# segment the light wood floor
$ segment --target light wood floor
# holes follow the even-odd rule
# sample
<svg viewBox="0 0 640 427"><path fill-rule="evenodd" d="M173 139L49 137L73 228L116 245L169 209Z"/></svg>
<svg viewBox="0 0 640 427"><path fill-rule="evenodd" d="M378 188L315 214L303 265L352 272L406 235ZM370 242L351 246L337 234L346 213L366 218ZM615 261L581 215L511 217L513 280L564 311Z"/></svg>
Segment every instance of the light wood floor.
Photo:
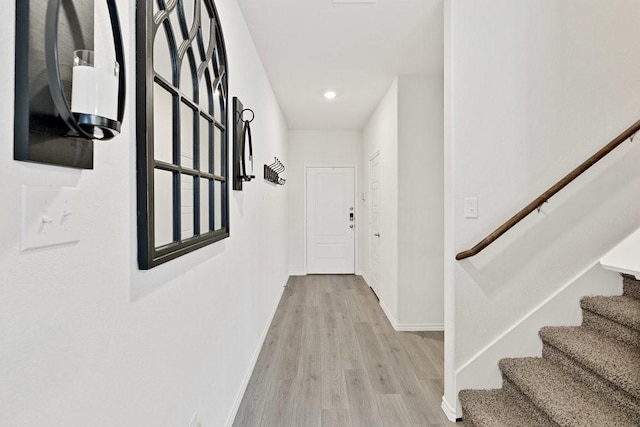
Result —
<svg viewBox="0 0 640 427"><path fill-rule="evenodd" d="M443 334L439 332L395 332L388 322L374 294L359 276L305 276L290 278L272 323L233 426L381 426L385 427L408 426L453 426L439 409L443 391Z"/></svg>

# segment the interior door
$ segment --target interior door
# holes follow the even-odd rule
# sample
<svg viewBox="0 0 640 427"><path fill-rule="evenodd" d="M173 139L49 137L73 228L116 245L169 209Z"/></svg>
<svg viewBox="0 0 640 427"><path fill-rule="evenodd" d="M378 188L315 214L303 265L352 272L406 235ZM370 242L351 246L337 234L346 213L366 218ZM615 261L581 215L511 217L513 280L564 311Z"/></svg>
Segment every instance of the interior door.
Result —
<svg viewBox="0 0 640 427"><path fill-rule="evenodd" d="M355 228L356 224L355 209L355 169L351 167L337 167L323 168L309 167L307 171L306 181L307 251L307 273L312 274L355 274Z"/></svg>
<svg viewBox="0 0 640 427"><path fill-rule="evenodd" d="M369 171L369 228L370 232L369 237L369 249L370 258L369 263L370 269L369 273L370 285L374 292L379 295L380 254L380 212L381 208L380 203L380 154L376 153L370 160Z"/></svg>

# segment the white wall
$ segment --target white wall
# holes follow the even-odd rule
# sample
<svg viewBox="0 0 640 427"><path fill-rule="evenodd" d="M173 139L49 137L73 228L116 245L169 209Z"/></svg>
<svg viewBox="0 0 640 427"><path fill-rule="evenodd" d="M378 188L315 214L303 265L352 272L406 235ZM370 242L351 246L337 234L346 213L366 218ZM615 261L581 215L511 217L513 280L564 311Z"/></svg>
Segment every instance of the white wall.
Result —
<svg viewBox="0 0 640 427"><path fill-rule="evenodd" d="M639 228L617 245L600 260L602 267L609 270L631 275L640 280L640 258L636 255L640 253L640 228Z"/></svg>
<svg viewBox="0 0 640 427"><path fill-rule="evenodd" d="M306 275L305 262L305 166L357 166L357 173L362 169L361 162L362 133L358 131L289 131L289 163L284 174L289 188L289 274L294 275ZM359 208L361 199L359 193L360 183L356 182L356 207ZM360 216L356 210L357 225L359 226L367 219ZM360 275L360 267L356 258L356 272ZM362 245L358 245L358 251Z"/></svg>
<svg viewBox="0 0 640 427"><path fill-rule="evenodd" d="M444 321L445 325L444 332L444 393L441 406L443 411L452 422L457 418L456 378L455 373L456 368L455 351L456 344L455 287L455 232L454 162L453 139L453 76L453 0L445 0L443 13L444 25L444 149L443 165L444 169L443 177L444 181L443 186L444 241L443 248Z"/></svg>
<svg viewBox="0 0 640 427"><path fill-rule="evenodd" d="M397 274L398 262L398 79L396 78L363 129L363 143L362 158L363 166L360 181L366 185L366 193L369 194L368 183L370 157L376 152L380 152L381 209L379 222L380 242L380 268L379 283L380 291L378 296L385 311L394 319L398 319L398 278ZM368 200L362 204L362 218L360 230L361 257L365 279L369 276L369 229L368 220L369 216Z"/></svg>
<svg viewBox="0 0 640 427"><path fill-rule="evenodd" d="M412 326L418 329L433 329L442 330L444 313L443 278L443 165L444 130L443 77L403 76L398 79L398 145L398 272L399 294L398 323L407 327Z"/></svg>
<svg viewBox="0 0 640 427"><path fill-rule="evenodd" d="M397 330L442 330L444 321L443 268L442 253L443 231L443 81L442 76L431 77L414 75L404 75L396 78L364 128L362 157L363 167L360 180L368 193L369 161L373 153L380 152L381 205L380 222L380 304ZM368 220L360 226L361 260L365 277L369 281L369 214L368 201L363 204L361 217Z"/></svg>
<svg viewBox="0 0 640 427"><path fill-rule="evenodd" d="M203 426L224 426L234 410L271 315L287 278L287 187L273 188L260 179L231 195L231 237L149 271L138 271L136 262L135 147L134 69L134 3L122 0L118 3L125 31L129 75L127 116L122 135L110 142L97 144L94 171L82 171L13 161L12 147L14 68L14 3L8 2L0 22L4 31L0 51L6 65L0 71L0 91L6 95L0 103L0 124L5 131L5 143L0 146L0 225L0 413L1 424L37 426L64 425L121 426L142 425L172 426L186 425L197 410ZM229 53L230 91L256 112L253 130L258 165L275 155L287 163L287 129L235 0L216 0ZM23 253L19 252L22 184L78 187L81 195L75 211L82 240L76 245Z"/></svg>
<svg viewBox="0 0 640 427"><path fill-rule="evenodd" d="M452 231L444 245L458 252L472 246L640 117L640 106L637 95L640 91L640 60L631 43L640 36L640 4L631 0L608 3L592 0L547 1L465 0L449 3L448 65L447 136L448 190L445 206L453 205ZM455 310L455 350L448 346L445 358L459 368L524 315L566 284L640 224L639 205L640 177L637 173L640 146L626 143L550 201L541 214L534 213L480 255L459 263L447 252L447 287L456 289L454 307L448 306L446 311ZM479 197L479 219L463 219L463 198ZM456 390L451 363L448 364L445 396L449 405L454 407ZM535 335L521 339L537 340Z"/></svg>
<svg viewBox="0 0 640 427"><path fill-rule="evenodd" d="M381 305L397 330L441 330L443 326L443 211L443 80L441 76L432 77L412 75L404 75L396 78L364 128L361 181L368 194L369 161L373 153L380 152L381 195L380 236L381 257L379 283ZM368 202L363 203L361 217L367 220L360 226L361 263L365 277L369 281L369 243Z"/></svg>

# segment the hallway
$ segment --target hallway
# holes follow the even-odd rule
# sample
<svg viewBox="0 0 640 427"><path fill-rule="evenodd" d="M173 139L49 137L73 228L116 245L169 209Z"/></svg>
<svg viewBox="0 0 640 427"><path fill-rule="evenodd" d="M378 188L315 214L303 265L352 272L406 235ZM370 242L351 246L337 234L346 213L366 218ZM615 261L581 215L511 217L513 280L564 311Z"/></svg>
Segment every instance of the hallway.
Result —
<svg viewBox="0 0 640 427"><path fill-rule="evenodd" d="M299 276L290 278L270 328L235 420L234 426L437 426L452 425L441 411L440 404L443 393L443 334L439 332L395 332L388 322L373 293L360 276Z"/></svg>

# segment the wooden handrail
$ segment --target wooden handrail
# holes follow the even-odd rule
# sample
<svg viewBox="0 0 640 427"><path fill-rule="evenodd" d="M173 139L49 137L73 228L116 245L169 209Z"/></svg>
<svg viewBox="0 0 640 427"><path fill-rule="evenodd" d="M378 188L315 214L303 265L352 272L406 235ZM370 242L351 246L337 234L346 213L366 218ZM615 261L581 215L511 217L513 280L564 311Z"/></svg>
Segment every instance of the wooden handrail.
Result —
<svg viewBox="0 0 640 427"><path fill-rule="evenodd" d="M456 260L461 260L476 255L505 233L532 212L540 207L550 198L583 173L625 141L633 137L640 129L640 120L639 120L613 140L602 148L588 159L534 200L512 217L490 234L470 249L456 254Z"/></svg>

